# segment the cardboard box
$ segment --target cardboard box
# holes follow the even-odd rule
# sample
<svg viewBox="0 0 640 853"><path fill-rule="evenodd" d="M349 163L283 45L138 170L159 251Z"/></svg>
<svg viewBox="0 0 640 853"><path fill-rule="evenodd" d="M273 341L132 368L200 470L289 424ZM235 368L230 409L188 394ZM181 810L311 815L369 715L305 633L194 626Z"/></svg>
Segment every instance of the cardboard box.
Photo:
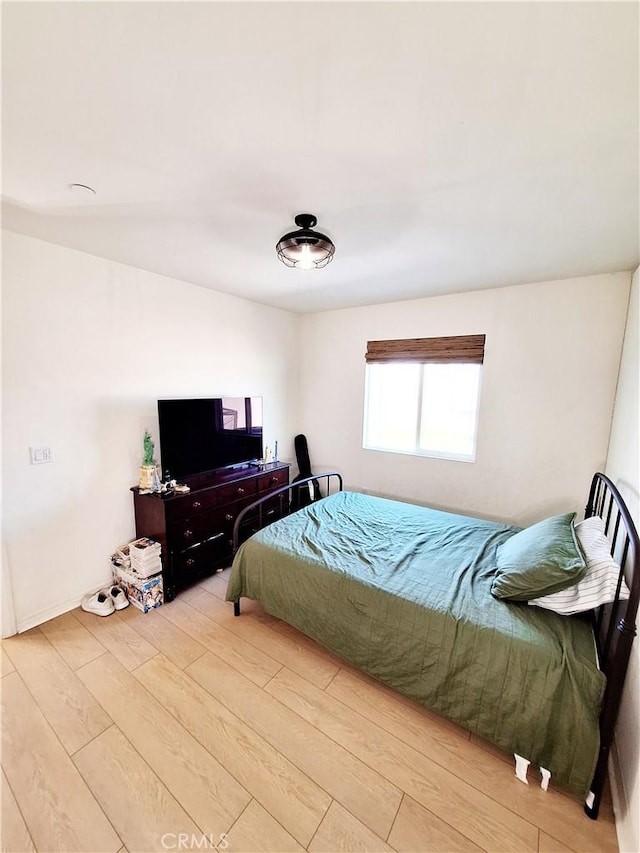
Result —
<svg viewBox="0 0 640 853"><path fill-rule="evenodd" d="M130 603L145 612L157 607L163 603L163 586L162 575L158 574L150 577L141 577L132 569L126 569L113 565L113 574L114 584L119 585L124 591Z"/></svg>

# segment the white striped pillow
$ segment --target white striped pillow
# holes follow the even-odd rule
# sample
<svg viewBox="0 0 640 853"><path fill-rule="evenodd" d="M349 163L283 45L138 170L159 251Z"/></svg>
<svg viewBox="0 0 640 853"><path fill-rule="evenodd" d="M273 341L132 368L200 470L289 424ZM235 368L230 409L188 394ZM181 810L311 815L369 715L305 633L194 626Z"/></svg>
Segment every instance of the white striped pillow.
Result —
<svg viewBox="0 0 640 853"><path fill-rule="evenodd" d="M551 610L561 615L572 615L590 610L614 601L620 567L611 555L611 546L604 532L604 524L600 516L593 516L575 525L575 530L586 559L587 569L585 576L577 583L559 592L535 599L529 600L529 604ZM623 600L629 599L629 590L623 578L619 598Z"/></svg>

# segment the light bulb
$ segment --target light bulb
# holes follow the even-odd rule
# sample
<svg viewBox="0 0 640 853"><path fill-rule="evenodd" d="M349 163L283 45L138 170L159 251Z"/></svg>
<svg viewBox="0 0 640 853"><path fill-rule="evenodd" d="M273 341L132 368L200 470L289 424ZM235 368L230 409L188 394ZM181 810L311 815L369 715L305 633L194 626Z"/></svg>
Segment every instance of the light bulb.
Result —
<svg viewBox="0 0 640 853"><path fill-rule="evenodd" d="M299 261L296 266L300 269L309 270L314 268L314 263L311 248L308 244L303 244L300 248Z"/></svg>

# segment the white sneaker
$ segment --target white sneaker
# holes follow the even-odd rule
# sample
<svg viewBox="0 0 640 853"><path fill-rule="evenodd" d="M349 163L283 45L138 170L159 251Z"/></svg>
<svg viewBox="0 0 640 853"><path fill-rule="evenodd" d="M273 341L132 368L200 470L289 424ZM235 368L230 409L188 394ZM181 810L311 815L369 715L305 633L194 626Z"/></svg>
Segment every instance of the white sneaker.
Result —
<svg viewBox="0 0 640 853"><path fill-rule="evenodd" d="M114 606L116 610L122 610L129 606L129 601L123 589L115 585L110 588L109 593L113 602Z"/></svg>
<svg viewBox="0 0 640 853"><path fill-rule="evenodd" d="M101 616L107 616L111 614L115 611L115 605L108 591L101 590L93 595L88 595L84 596L81 602L81 608L86 611Z"/></svg>

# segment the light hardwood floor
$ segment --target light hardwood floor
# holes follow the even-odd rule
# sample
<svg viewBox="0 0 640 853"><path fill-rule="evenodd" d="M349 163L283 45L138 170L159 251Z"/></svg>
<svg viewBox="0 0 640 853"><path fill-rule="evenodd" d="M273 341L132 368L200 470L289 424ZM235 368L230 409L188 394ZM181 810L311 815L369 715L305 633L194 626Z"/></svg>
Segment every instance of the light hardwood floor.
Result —
<svg viewBox="0 0 640 853"><path fill-rule="evenodd" d="M510 757L361 674L252 602L243 601L243 615L237 620L224 599L227 571L202 582L160 609L144 615L132 607L103 619L77 610L2 642L2 850L14 853L31 850L130 853L138 851L223 850L235 853L254 851L461 851L617 851L611 804L607 799L597 822L588 821L579 803L558 791L542 792L534 777L528 787L515 779Z"/></svg>

